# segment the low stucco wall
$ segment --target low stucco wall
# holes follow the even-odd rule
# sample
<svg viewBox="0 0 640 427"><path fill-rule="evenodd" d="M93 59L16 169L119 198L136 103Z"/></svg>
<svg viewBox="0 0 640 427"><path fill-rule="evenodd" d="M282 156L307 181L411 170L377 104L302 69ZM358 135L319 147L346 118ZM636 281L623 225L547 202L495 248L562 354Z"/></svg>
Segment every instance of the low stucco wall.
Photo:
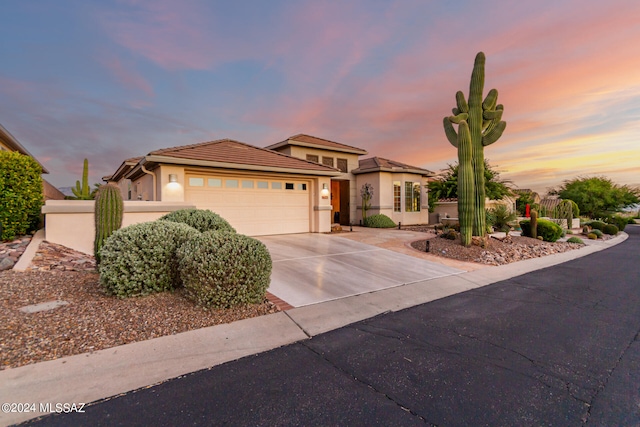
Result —
<svg viewBox="0 0 640 427"><path fill-rule="evenodd" d="M60 244L78 251L93 255L93 247L95 234L94 215L94 201L56 200L48 200L41 210L45 217L45 239L50 242ZM153 221L170 212L182 209L195 208L195 206L189 203L124 201L123 227L137 223Z"/></svg>

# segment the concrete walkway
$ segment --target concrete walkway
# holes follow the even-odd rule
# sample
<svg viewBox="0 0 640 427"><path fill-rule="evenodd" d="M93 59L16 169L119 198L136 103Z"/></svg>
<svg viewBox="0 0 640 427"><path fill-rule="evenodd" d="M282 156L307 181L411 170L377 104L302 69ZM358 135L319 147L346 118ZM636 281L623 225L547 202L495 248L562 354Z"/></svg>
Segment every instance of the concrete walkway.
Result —
<svg viewBox="0 0 640 427"><path fill-rule="evenodd" d="M154 384L192 372L265 351L301 340L389 311L397 311L503 280L590 254L622 242L628 237L624 232L615 238L598 245L590 245L578 250L496 267L487 267L476 271L438 278L293 309L288 311L121 346L21 367L0 371L0 402L43 403L87 403ZM37 412L0 413L0 424L5 426L45 414Z"/></svg>

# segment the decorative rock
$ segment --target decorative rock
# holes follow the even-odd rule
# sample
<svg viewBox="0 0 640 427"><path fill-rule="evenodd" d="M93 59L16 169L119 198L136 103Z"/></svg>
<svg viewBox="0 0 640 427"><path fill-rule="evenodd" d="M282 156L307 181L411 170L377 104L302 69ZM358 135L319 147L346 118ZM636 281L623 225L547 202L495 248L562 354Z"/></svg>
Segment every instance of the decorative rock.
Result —
<svg viewBox="0 0 640 427"><path fill-rule="evenodd" d="M0 260L0 271L3 271L11 269L15 264L15 260L9 257L5 257L1 259Z"/></svg>

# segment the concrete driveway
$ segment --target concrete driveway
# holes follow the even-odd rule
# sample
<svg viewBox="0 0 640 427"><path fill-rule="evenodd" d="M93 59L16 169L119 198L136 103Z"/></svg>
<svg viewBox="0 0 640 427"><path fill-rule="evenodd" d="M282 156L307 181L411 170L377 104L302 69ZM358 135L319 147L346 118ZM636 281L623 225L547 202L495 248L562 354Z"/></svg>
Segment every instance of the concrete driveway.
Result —
<svg viewBox="0 0 640 427"><path fill-rule="evenodd" d="M295 307L303 306L426 280L462 273L461 270L406 255L378 247L334 236L314 233L258 237L271 253L273 264L271 283L268 291Z"/></svg>

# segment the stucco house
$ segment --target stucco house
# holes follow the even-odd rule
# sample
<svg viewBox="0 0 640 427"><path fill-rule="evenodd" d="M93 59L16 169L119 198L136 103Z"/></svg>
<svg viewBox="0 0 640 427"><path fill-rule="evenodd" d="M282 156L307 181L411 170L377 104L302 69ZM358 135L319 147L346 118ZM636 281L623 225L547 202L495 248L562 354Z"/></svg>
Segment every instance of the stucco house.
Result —
<svg viewBox="0 0 640 427"><path fill-rule="evenodd" d="M11 151L15 151L33 158L40 166L43 174L49 174L48 170L32 155L20 143L10 132L0 124L0 150ZM43 192L44 200L64 200L64 194L43 178Z"/></svg>
<svg viewBox="0 0 640 427"><path fill-rule="evenodd" d="M126 159L112 176L104 178L119 185L125 200L134 200L190 203L198 208L212 210L226 219L241 233L254 236L306 232L330 232L332 223L357 224L362 219L360 189L365 182L374 185L374 197L369 214L382 213L403 224L428 223L426 180L432 172L389 160L378 158L359 160L359 156L368 154L366 150L309 135L299 134L264 148L228 139L154 150L145 156Z"/></svg>

